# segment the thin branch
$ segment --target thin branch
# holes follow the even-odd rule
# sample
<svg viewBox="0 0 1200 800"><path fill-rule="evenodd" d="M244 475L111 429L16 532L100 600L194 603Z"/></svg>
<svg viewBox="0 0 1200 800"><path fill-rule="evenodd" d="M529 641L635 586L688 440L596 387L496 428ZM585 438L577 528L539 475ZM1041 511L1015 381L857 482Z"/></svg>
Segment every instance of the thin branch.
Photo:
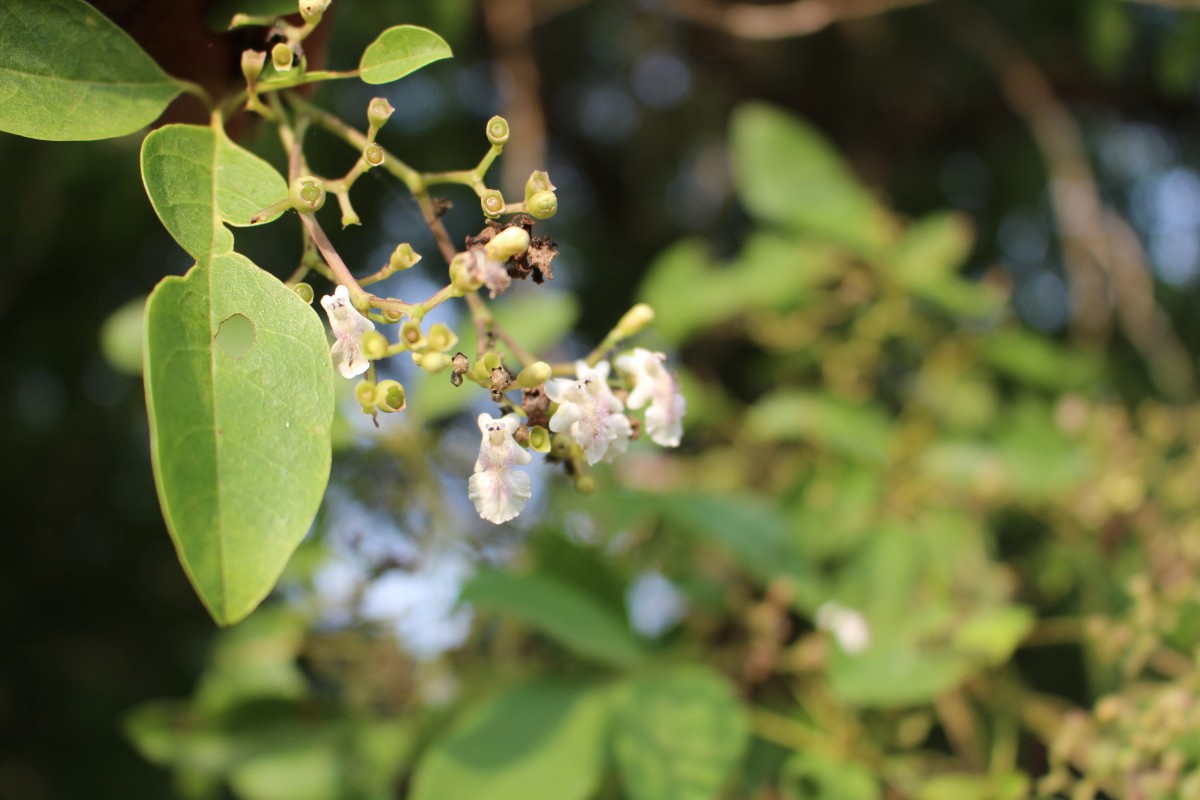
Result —
<svg viewBox="0 0 1200 800"><path fill-rule="evenodd" d="M1051 84L1033 61L982 15L957 6L961 29L971 31L975 44L996 73L1004 95L1013 111L1025 121L1045 162L1052 206L1057 221L1069 280L1074 332L1080 338L1097 342L1106 339L1114 309L1122 331L1145 360L1156 383L1164 393L1176 398L1190 397L1196 392L1196 374L1189 356L1156 301L1151 272L1142 247L1126 222L1104 205L1088 158L1083 133L1067 107L1058 99Z"/></svg>
<svg viewBox="0 0 1200 800"><path fill-rule="evenodd" d="M503 105L503 113L515 134L506 145L500 185L507 192L518 191L530 174L545 163L546 135L545 117L539 97L540 75L534 55L533 29L535 22L532 0L489 0L481 4L486 30L495 47L497 72Z"/></svg>
<svg viewBox="0 0 1200 800"><path fill-rule="evenodd" d="M715 0L667 0L666 7L677 16L720 30L732 36L752 40L776 40L810 35L838 22L864 18L903 8L925 4L935 0L801 0L775 5L759 5L743 3L720 3Z"/></svg>

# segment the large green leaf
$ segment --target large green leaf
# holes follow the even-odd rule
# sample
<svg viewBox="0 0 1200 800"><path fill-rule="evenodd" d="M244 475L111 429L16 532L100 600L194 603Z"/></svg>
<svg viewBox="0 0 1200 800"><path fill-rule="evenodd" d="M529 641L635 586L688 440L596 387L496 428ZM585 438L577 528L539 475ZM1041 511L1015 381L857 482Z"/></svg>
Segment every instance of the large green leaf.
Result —
<svg viewBox="0 0 1200 800"><path fill-rule="evenodd" d="M323 326L314 311L283 284L239 254L229 253L197 265L183 278L169 277L157 286L147 302L145 384L153 463L162 511L184 568L214 620L228 625L246 616L270 591L291 554L308 529L322 498L330 469L330 430L333 414L333 373Z"/></svg>
<svg viewBox="0 0 1200 800"><path fill-rule="evenodd" d="M385 30L365 49L360 62L360 78L368 84L383 84L397 80L429 64L453 56L450 47L440 36L424 28L408 25L400 25Z"/></svg>
<svg viewBox="0 0 1200 800"><path fill-rule="evenodd" d="M731 151L736 185L741 201L753 215L764 221L818 234L863 252L880 252L892 239L894 223L887 213L861 185L826 139L817 131L785 111L762 103L746 103L734 111L731 132Z"/></svg>
<svg viewBox="0 0 1200 800"><path fill-rule="evenodd" d="M601 778L604 761L604 738L610 716L607 692L593 687L544 681L521 686L486 701L467 712L446 737L434 743L417 765L410 794L411 800L448 800L452 798L485 798L489 800L582 800L592 796Z"/></svg>
<svg viewBox="0 0 1200 800"><path fill-rule="evenodd" d="M613 751L623 786L630 800L713 800L718 797L739 761L747 743L749 728L748 716L728 681L722 676L705 667L688 665L635 681L615 718L613 737Z"/></svg>
<svg viewBox="0 0 1200 800"><path fill-rule="evenodd" d="M155 211L168 231L187 252L198 260L232 251L234 238L223 223L246 227L255 213L286 198L287 186L283 178L271 165L235 144L218 128L188 125L168 125L149 134L142 144L141 166L144 185Z"/></svg>
<svg viewBox="0 0 1200 800"><path fill-rule="evenodd" d="M892 426L883 410L877 406L852 403L827 394L791 389L781 389L762 397L746 415L746 429L753 438L763 441L806 441L838 453L874 462L886 462L892 436Z"/></svg>
<svg viewBox="0 0 1200 800"><path fill-rule="evenodd" d="M0 130L31 138L59 141L104 139L129 134L154 121L181 90L180 84L166 74L128 35L82 0L5 0L0 3Z"/></svg>
<svg viewBox="0 0 1200 800"><path fill-rule="evenodd" d="M615 615L594 598L563 582L537 574L520 577L497 571L485 571L474 577L462 591L462 601L515 617L552 638L579 656L619 666L629 665L641 659L644 653L623 619Z"/></svg>

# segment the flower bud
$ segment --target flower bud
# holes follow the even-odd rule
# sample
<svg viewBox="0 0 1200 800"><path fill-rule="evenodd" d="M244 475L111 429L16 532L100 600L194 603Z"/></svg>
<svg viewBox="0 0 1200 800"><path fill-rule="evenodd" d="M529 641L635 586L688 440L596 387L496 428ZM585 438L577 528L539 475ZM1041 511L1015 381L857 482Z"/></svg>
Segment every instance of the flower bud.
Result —
<svg viewBox="0 0 1200 800"><path fill-rule="evenodd" d="M280 42L273 47L271 52L272 62L275 68L279 72L285 72L291 70L294 57L293 51L287 44Z"/></svg>
<svg viewBox="0 0 1200 800"><path fill-rule="evenodd" d="M369 360L377 360L386 357L389 343L386 337L378 331L374 330L368 330L360 337L360 348L364 356Z"/></svg>
<svg viewBox="0 0 1200 800"><path fill-rule="evenodd" d="M401 411L406 407L406 393L404 387L398 382L394 380L383 380L376 386L374 397L374 404L381 411L389 413Z"/></svg>
<svg viewBox="0 0 1200 800"><path fill-rule="evenodd" d="M429 349L438 352L444 352L454 347L458 341L457 335L444 323L437 323L432 325L427 336L427 340Z"/></svg>
<svg viewBox="0 0 1200 800"><path fill-rule="evenodd" d="M402 342L411 350L415 351L424 350L427 346L427 342L425 337L421 330L420 323L415 320L409 320L402 325L400 337Z"/></svg>
<svg viewBox="0 0 1200 800"><path fill-rule="evenodd" d="M532 172L526 183L524 193L525 201L528 203L532 196L540 192L553 191L555 188L551 182L547 172L541 170Z"/></svg>
<svg viewBox="0 0 1200 800"><path fill-rule="evenodd" d="M470 364L469 360L465 354L461 352L457 352L451 359L452 369L451 382L454 387L462 386L463 376L468 372Z"/></svg>
<svg viewBox="0 0 1200 800"><path fill-rule="evenodd" d="M248 49L243 52L241 58L241 68L249 86L254 86L262 72L265 66L266 56L265 52Z"/></svg>
<svg viewBox="0 0 1200 800"><path fill-rule="evenodd" d="M485 354L482 360L489 373L494 370L500 367L502 363L502 359L500 355L494 351L490 351Z"/></svg>
<svg viewBox="0 0 1200 800"><path fill-rule="evenodd" d="M401 243L396 248L392 254L389 261L389 267L394 271L401 271L409 268L413 266L421 260L421 256L415 252L410 244L406 243Z"/></svg>
<svg viewBox="0 0 1200 800"><path fill-rule="evenodd" d="M375 143L370 143L363 149L362 157L365 163L371 167L376 167L384 164L385 156L383 148L379 145Z"/></svg>
<svg viewBox="0 0 1200 800"><path fill-rule="evenodd" d="M321 209L324 204L326 195L323 183L318 179L312 176L299 176L289 185L289 198L292 205L296 210L305 213L311 213Z"/></svg>
<svg viewBox="0 0 1200 800"><path fill-rule="evenodd" d="M509 125L506 119L500 116L494 116L488 120L486 128L486 134L489 141L492 145L499 146L507 142L509 135Z"/></svg>
<svg viewBox="0 0 1200 800"><path fill-rule="evenodd" d="M528 441L530 449L540 453L549 453L551 448L551 439L549 431L546 428L539 425L530 427Z"/></svg>
<svg viewBox="0 0 1200 800"><path fill-rule="evenodd" d="M452 360L450 356L444 353L438 352L427 352L422 355L419 365L422 369L430 373L437 373L449 366Z"/></svg>
<svg viewBox="0 0 1200 800"><path fill-rule="evenodd" d="M487 367L483 359L478 359L473 364L468 374L469 377L478 382L489 383L491 378L491 369Z"/></svg>
<svg viewBox="0 0 1200 800"><path fill-rule="evenodd" d="M449 265L449 275L452 286L461 294L468 294L479 290L483 285L482 279L473 276L467 267L468 263L465 254L457 254Z"/></svg>
<svg viewBox="0 0 1200 800"><path fill-rule="evenodd" d="M552 217L556 214L558 205L555 193L551 191L541 191L533 194L526 202L526 210L529 214L537 219L542 220L548 219Z"/></svg>
<svg viewBox="0 0 1200 800"><path fill-rule="evenodd" d="M315 296L314 290L312 288L309 284L301 282L296 284L292 287L297 296L307 304L311 304Z"/></svg>
<svg viewBox="0 0 1200 800"><path fill-rule="evenodd" d="M500 191L496 190L486 190L481 197L481 207L484 214L490 218L496 218L502 213L505 207L505 201Z"/></svg>
<svg viewBox="0 0 1200 800"><path fill-rule="evenodd" d="M615 329L622 338L632 337L644 330L654 319L655 313L652 307L645 303L638 303L628 310L621 318L617 324Z"/></svg>
<svg viewBox="0 0 1200 800"><path fill-rule="evenodd" d="M355 398L364 409L373 409L375 402L376 383L370 381L363 381L358 383L355 389Z"/></svg>
<svg viewBox="0 0 1200 800"><path fill-rule="evenodd" d="M392 324L399 322L404 316L403 312L389 308L381 308L381 314L387 323Z"/></svg>
<svg viewBox="0 0 1200 800"><path fill-rule="evenodd" d="M490 258L502 263L515 256L525 252L530 244L530 235L524 228L515 225L507 228L497 234L484 245L484 250Z"/></svg>
<svg viewBox="0 0 1200 800"><path fill-rule="evenodd" d="M370 128L376 130L384 125L395 110L386 98L382 97L376 97L370 101L367 113Z"/></svg>
<svg viewBox="0 0 1200 800"><path fill-rule="evenodd" d="M516 386L523 389L531 389L544 383L551 378L552 372L550 365L542 360L531 364L522 369L516 379Z"/></svg>
<svg viewBox="0 0 1200 800"><path fill-rule="evenodd" d="M298 6L299 12L304 21L311 25L315 25L320 22L323 15L330 5L331 0L299 0Z"/></svg>
<svg viewBox="0 0 1200 800"><path fill-rule="evenodd" d="M577 475L575 481L577 490L583 494L590 494L594 492L596 487L594 477L589 473L582 473Z"/></svg>

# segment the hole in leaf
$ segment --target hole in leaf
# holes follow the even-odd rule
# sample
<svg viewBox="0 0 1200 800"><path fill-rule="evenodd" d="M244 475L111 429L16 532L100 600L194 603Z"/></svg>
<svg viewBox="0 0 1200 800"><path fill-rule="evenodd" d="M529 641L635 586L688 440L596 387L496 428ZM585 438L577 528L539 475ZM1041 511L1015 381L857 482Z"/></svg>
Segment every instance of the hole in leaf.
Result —
<svg viewBox="0 0 1200 800"><path fill-rule="evenodd" d="M248 318L240 314L235 314L222 322L219 327L216 340L219 346L230 356L234 358L240 358L251 348L255 340L255 326Z"/></svg>

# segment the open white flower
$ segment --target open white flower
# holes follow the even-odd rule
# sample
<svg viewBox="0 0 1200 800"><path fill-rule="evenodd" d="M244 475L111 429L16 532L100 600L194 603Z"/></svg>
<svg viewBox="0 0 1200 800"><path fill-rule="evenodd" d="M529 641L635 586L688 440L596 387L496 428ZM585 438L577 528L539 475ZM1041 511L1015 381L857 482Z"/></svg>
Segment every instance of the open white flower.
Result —
<svg viewBox="0 0 1200 800"><path fill-rule="evenodd" d="M349 379L362 374L368 369L368 361L362 353L360 341L363 334L374 329L374 324L356 310L351 302L348 289L344 285L339 285L332 296L326 295L320 301L326 311L336 340L331 349L334 365L342 376Z"/></svg>
<svg viewBox="0 0 1200 800"><path fill-rule="evenodd" d="M549 421L550 430L556 432L565 431L574 438L581 448L589 464L594 464L602 459L611 460L626 450L632 431L628 418L623 415L624 406L606 385L611 366L605 360L590 368L585 361L576 361L577 380L557 379L546 382L546 392L550 399L560 405Z"/></svg>
<svg viewBox="0 0 1200 800"><path fill-rule="evenodd" d="M478 424L482 434L480 453L468 485L468 495L482 518L498 525L517 516L531 496L531 481L529 475L515 467L531 463L531 454L517 444L513 436L520 424L517 414L508 414L496 420L485 413L478 416Z"/></svg>
<svg viewBox="0 0 1200 800"><path fill-rule="evenodd" d="M847 654L856 655L866 650L870 644L870 627L864 616L859 611L839 605L832 600L823 604L817 609L815 622L818 628L830 632Z"/></svg>
<svg viewBox="0 0 1200 800"><path fill-rule="evenodd" d="M628 398L628 406L632 409L640 409L649 402L650 406L645 413L646 427L652 441L661 446L668 447L679 447L682 435L682 420L686 410L686 401L680 392L676 380L664 367L665 354L636 347L631 353L627 353L617 358L616 363L618 368L633 377L634 387Z"/></svg>

